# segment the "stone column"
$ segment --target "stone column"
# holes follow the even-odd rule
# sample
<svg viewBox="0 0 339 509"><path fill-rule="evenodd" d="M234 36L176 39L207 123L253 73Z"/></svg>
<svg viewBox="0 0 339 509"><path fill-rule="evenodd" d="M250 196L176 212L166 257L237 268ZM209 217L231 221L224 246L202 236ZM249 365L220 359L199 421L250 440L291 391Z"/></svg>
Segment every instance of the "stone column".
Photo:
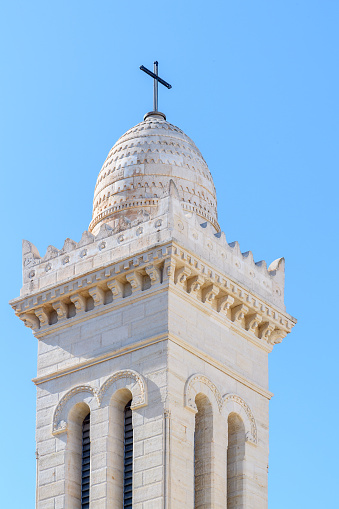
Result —
<svg viewBox="0 0 339 509"><path fill-rule="evenodd" d="M212 462L211 466L212 470L212 505L213 509L225 509L227 506L227 485L226 481L227 477L227 423L221 414L215 412L213 416L213 431L212 454Z"/></svg>
<svg viewBox="0 0 339 509"><path fill-rule="evenodd" d="M107 407L97 409L91 412L90 439L91 443L91 475L90 503L91 509L111 509L120 507L112 505L108 495L107 483L108 477L111 473L109 468L110 460L112 453L109 446L109 407Z"/></svg>
<svg viewBox="0 0 339 509"><path fill-rule="evenodd" d="M167 467L166 476L167 498L167 504L166 509L175 509L179 507L185 507L185 509L194 509L194 444L195 412L191 409L183 408L173 404L168 414L167 421L167 445L166 449Z"/></svg>
<svg viewBox="0 0 339 509"><path fill-rule="evenodd" d="M249 440L245 444L245 454L242 466L244 478L243 483L243 509L267 509L268 505L267 494L267 477L268 459L267 454L263 448L252 444Z"/></svg>
<svg viewBox="0 0 339 509"><path fill-rule="evenodd" d="M134 444L133 448L134 452L133 475L133 509L144 509L148 508L157 509L163 509L164 499L164 489L163 476L164 470L163 459L164 453L163 449L164 445L163 436L164 429L163 416L163 405L161 401L152 400L152 395L147 406L133 411L133 440Z"/></svg>

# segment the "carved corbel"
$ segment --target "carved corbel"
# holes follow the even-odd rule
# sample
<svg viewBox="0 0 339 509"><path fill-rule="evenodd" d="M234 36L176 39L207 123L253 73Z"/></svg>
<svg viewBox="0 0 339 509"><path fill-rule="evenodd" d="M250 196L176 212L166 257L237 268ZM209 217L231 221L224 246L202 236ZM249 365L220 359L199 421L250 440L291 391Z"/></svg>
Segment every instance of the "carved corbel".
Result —
<svg viewBox="0 0 339 509"><path fill-rule="evenodd" d="M40 323L39 318L34 314L28 313L24 313L20 315L19 316L21 320L23 320L25 326L30 328L34 331L38 330L40 327Z"/></svg>
<svg viewBox="0 0 339 509"><path fill-rule="evenodd" d="M129 283L130 283L133 290L134 291L136 291L141 290L142 286L142 276L136 271L133 272L128 274L126 274L126 278Z"/></svg>
<svg viewBox="0 0 339 509"><path fill-rule="evenodd" d="M106 283L108 288L111 290L114 299L122 298L123 297L123 293L124 285L119 280L115 279L110 281L109 281Z"/></svg>
<svg viewBox="0 0 339 509"><path fill-rule="evenodd" d="M148 276L150 277L152 285L160 282L160 273L159 269L155 266L154 265L150 265L145 267L145 270Z"/></svg>
<svg viewBox="0 0 339 509"><path fill-rule="evenodd" d="M84 312L86 309L86 298L82 295L79 293L77 293L70 296L71 303L72 301L77 311L78 312Z"/></svg>
<svg viewBox="0 0 339 509"><path fill-rule="evenodd" d="M248 330L254 332L257 326L258 327L262 320L262 316L260 314L256 313L246 316L245 322L246 322L245 326L246 330Z"/></svg>
<svg viewBox="0 0 339 509"><path fill-rule="evenodd" d="M232 315L232 321L234 321L234 322L242 320L249 310L249 308L243 304L240 304L231 309Z"/></svg>
<svg viewBox="0 0 339 509"><path fill-rule="evenodd" d="M204 289L203 292L203 302L207 302L211 304L212 304L219 292L219 288L215 284L211 284L211 285Z"/></svg>
<svg viewBox="0 0 339 509"><path fill-rule="evenodd" d="M234 302L234 298L232 296L228 295L225 295L218 299L218 303L217 308L219 312L227 312L230 307Z"/></svg>
<svg viewBox="0 0 339 509"><path fill-rule="evenodd" d="M287 332L281 329L276 329L270 334L269 339L269 343L272 344L276 344L281 343L284 338L286 337L287 333Z"/></svg>
<svg viewBox="0 0 339 509"><path fill-rule="evenodd" d="M94 286L96 287L89 288L88 291L91 296L93 299L95 306L99 306L104 304L105 298L105 292L98 286Z"/></svg>
<svg viewBox="0 0 339 509"><path fill-rule="evenodd" d="M187 277L191 275L191 270L187 267L184 266L176 270L175 275L175 283L178 284L184 285L185 281L186 281Z"/></svg>
<svg viewBox="0 0 339 509"><path fill-rule="evenodd" d="M54 303L53 301L52 306L55 310L57 312L58 320L67 318L68 312L68 307L66 303L60 300L55 302Z"/></svg>
<svg viewBox="0 0 339 509"><path fill-rule="evenodd" d="M187 291L190 293L194 293L196 294L200 289L203 284L204 284L205 280L203 277L198 275L188 279L187 282Z"/></svg>
<svg viewBox="0 0 339 509"><path fill-rule="evenodd" d="M175 270L176 265L176 261L172 258L167 258L164 263L163 274L163 279L166 280L174 280Z"/></svg>
<svg viewBox="0 0 339 509"><path fill-rule="evenodd" d="M39 307L34 310L35 314L38 318L40 322L40 327L43 327L49 325L49 316L46 311L43 307Z"/></svg>
<svg viewBox="0 0 339 509"><path fill-rule="evenodd" d="M268 322L264 322L263 324L259 326L259 338L269 341L270 336L274 329L274 325L272 323Z"/></svg>

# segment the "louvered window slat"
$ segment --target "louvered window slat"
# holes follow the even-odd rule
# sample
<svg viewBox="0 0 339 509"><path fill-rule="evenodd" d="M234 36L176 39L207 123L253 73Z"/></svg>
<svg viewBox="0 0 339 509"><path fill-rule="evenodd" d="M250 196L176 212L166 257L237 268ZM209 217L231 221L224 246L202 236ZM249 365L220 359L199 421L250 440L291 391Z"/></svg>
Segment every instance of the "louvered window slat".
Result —
<svg viewBox="0 0 339 509"><path fill-rule="evenodd" d="M85 418L82 425L82 461L81 494L81 509L89 509L90 482L90 413Z"/></svg>
<svg viewBox="0 0 339 509"><path fill-rule="evenodd" d="M131 400L126 406L124 412L124 500L123 509L132 509L132 489L133 467L133 436L132 419Z"/></svg>

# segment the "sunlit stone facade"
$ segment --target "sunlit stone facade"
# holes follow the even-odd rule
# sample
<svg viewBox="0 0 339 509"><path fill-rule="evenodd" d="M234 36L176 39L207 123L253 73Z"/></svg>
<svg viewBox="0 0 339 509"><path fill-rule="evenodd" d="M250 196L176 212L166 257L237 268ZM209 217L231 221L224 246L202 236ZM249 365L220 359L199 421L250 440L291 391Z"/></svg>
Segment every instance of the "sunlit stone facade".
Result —
<svg viewBox="0 0 339 509"><path fill-rule="evenodd" d="M17 315L33 332L38 341L37 404L37 509L72 509L84 507L81 496L81 422L90 413L90 509L123 509L124 473L123 410L131 399L133 430L133 508L138 509L230 509L234 508L263 509L267 507L268 434L269 420L268 354L291 330L296 321L284 310L284 259L278 259L267 268L266 262L255 263L251 252L241 253L238 243L228 244L218 225L215 188L208 167L196 146L181 130L167 122L162 114L152 114L121 137L111 150L99 175L95 190L92 223L79 242L67 239L61 251L50 245L43 258L29 241L23 241L23 285L20 296L11 303Z"/></svg>

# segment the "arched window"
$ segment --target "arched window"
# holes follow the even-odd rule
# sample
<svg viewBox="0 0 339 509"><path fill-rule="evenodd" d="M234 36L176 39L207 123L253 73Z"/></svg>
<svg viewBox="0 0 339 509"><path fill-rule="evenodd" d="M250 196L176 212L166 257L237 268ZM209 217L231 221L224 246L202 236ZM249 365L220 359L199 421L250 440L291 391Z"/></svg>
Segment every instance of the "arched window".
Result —
<svg viewBox="0 0 339 509"><path fill-rule="evenodd" d="M76 404L70 411L68 417L68 424L66 454L66 506L75 509L89 509L90 479L90 408L86 403L82 402Z"/></svg>
<svg viewBox="0 0 339 509"><path fill-rule="evenodd" d="M114 393L110 400L109 411L109 431L107 447L108 458L107 459L108 472L107 497L107 507L121 509L132 509L133 475L133 435L132 412L131 406L132 400L132 395L130 391L126 389L120 389Z"/></svg>
<svg viewBox="0 0 339 509"><path fill-rule="evenodd" d="M81 482L81 509L89 509L90 485L90 415L89 412L84 419L82 425L82 459Z"/></svg>
<svg viewBox="0 0 339 509"><path fill-rule="evenodd" d="M228 438L227 461L227 509L232 509L240 507L243 507L244 500L243 489L244 491L243 473L243 466L245 451L245 428L242 419L235 413L231 413L228 418Z"/></svg>
<svg viewBox="0 0 339 509"><path fill-rule="evenodd" d="M211 507L212 499L212 449L213 427L213 421L212 406L207 397L201 393L196 396L195 402L198 410L195 416L194 452L194 509L207 509Z"/></svg>
<svg viewBox="0 0 339 509"><path fill-rule="evenodd" d="M131 399L126 405L124 411L124 506L123 504L124 509L132 509L132 492L133 470L133 433L132 420Z"/></svg>

